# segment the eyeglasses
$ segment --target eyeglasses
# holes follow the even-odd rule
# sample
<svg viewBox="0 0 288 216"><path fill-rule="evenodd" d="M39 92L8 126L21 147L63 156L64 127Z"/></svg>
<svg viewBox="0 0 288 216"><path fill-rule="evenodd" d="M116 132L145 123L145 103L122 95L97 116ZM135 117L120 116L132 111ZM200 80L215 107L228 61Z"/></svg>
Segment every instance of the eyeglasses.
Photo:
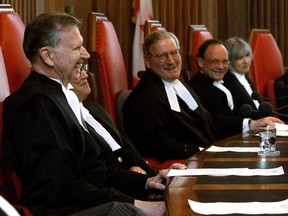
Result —
<svg viewBox="0 0 288 216"><path fill-rule="evenodd" d="M78 65L80 66L79 69L78 73L77 74L77 78L78 80L81 76L83 72L87 72L88 70L88 64L81 64L83 65Z"/></svg>
<svg viewBox="0 0 288 216"><path fill-rule="evenodd" d="M176 49L176 50L169 52L162 53L154 55L151 54L151 56L156 58L159 60L157 61L164 62L168 59L169 55L174 59L178 59L179 57L179 53L180 49Z"/></svg>
<svg viewBox="0 0 288 216"><path fill-rule="evenodd" d="M220 63L226 66L230 64L230 61L229 60L225 60L213 59L208 59L204 57L202 58L207 61L211 66L218 66Z"/></svg>

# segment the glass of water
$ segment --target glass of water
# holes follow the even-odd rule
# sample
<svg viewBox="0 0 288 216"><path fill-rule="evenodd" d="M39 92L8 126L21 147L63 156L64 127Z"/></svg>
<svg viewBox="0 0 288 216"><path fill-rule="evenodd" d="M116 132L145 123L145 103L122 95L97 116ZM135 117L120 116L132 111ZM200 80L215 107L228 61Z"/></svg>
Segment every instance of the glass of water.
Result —
<svg viewBox="0 0 288 216"><path fill-rule="evenodd" d="M276 129L275 127L267 126L265 127L260 127L259 130L259 135L260 149L258 153L259 155L268 156L272 156L279 155L280 153L280 151L276 151Z"/></svg>

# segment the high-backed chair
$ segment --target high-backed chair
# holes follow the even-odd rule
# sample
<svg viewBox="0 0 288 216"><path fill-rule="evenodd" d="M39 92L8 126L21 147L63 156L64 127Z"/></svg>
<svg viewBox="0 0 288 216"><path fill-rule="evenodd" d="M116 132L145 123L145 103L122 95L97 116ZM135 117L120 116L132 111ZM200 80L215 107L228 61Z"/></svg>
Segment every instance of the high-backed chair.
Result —
<svg viewBox="0 0 288 216"><path fill-rule="evenodd" d="M123 91L128 89L128 83L126 70L123 56L118 39L113 24L102 14L91 12L88 17L88 45L87 49L91 56L89 60L89 65L90 75L94 78L89 80L92 91L98 91L95 96L98 100L104 107L111 116L117 126L118 126L117 118L116 113L116 103L118 95Z"/></svg>
<svg viewBox="0 0 288 216"><path fill-rule="evenodd" d="M2 52L2 49L0 45L0 195L2 196L14 206L17 210L21 211L24 216L32 216L32 214L29 209L23 206L18 204L18 200L20 199L21 189L21 182L20 180L15 173L11 172L7 166L3 157L2 148L2 141L1 137L2 137L3 124L2 120L3 102L6 97L10 95L10 91L6 71L5 64ZM14 187L17 186L17 188Z"/></svg>
<svg viewBox="0 0 288 216"><path fill-rule="evenodd" d="M144 40L148 34L153 31L157 30L161 30L166 31L165 27L163 27L159 20L146 20L144 26Z"/></svg>
<svg viewBox="0 0 288 216"><path fill-rule="evenodd" d="M14 10L11 5L12 4L0 4L0 13L3 12L14 12Z"/></svg>
<svg viewBox="0 0 288 216"><path fill-rule="evenodd" d="M11 171L8 168L3 157L2 150L2 136L3 124L2 120L3 102L6 97L11 93L16 91L20 86L29 73L30 63L26 58L22 47L22 43L24 34L25 26L22 20L9 4L1 5L0 3L0 159L1 167L0 184L3 184L4 188L0 193L3 197L9 201L15 208L21 212L21 215L32 216L30 210L18 203L21 192L21 182L17 175Z"/></svg>
<svg viewBox="0 0 288 216"><path fill-rule="evenodd" d="M6 73L5 65L4 61L1 46L0 48L0 146L1 148L2 138L1 140L2 135L3 125L2 120L3 102L4 100L10 93L8 81ZM9 193L9 192L5 175L4 168L4 164L3 166L2 161L1 159L0 161L0 189L1 187L0 194L6 199L8 199ZM1 153L0 157L2 160L2 155ZM0 154L2 151L1 150L0 148Z"/></svg>
<svg viewBox="0 0 288 216"><path fill-rule="evenodd" d="M23 50L22 45L25 28L25 26L20 16L12 10L8 8L2 8L6 10L0 10L0 45L2 49L5 65L7 73L8 81L11 93L15 92L19 88L23 81L28 75L30 71L30 63L26 57Z"/></svg>
<svg viewBox="0 0 288 216"><path fill-rule="evenodd" d="M271 98L275 98L274 86L275 80L281 77L284 73L284 68L283 61L281 53L273 36L270 31L271 30L265 29L252 29L249 36L249 43L250 43L253 55L253 59L251 65L251 71L250 75L256 86L256 88L261 96ZM276 108L276 102L272 100L268 101Z"/></svg>
<svg viewBox="0 0 288 216"><path fill-rule="evenodd" d="M211 33L209 32L205 26L206 25L191 25L189 26L188 35L188 40L187 57L187 61L190 73L190 78L192 78L200 69L197 62L197 56L198 50L200 46L205 40L212 39L213 37Z"/></svg>

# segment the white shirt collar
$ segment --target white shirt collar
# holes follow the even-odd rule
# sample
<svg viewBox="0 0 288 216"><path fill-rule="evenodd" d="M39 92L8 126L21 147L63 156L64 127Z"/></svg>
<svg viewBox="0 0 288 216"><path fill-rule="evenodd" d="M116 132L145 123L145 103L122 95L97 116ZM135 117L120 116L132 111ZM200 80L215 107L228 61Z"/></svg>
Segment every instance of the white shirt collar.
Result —
<svg viewBox="0 0 288 216"><path fill-rule="evenodd" d="M219 89L223 92L225 93L227 99L227 103L231 110L235 109L234 108L234 104L232 95L230 91L223 85L224 81L222 80L214 80L213 85Z"/></svg>
<svg viewBox="0 0 288 216"><path fill-rule="evenodd" d="M168 82L168 81L162 79L162 81L164 84L165 89L170 106L171 110L173 110L177 112L181 112L181 111L177 97L177 95L187 104L190 109L194 111L196 108L197 110L198 105L194 98L193 97L187 89L182 83L181 81L177 79L172 82Z"/></svg>

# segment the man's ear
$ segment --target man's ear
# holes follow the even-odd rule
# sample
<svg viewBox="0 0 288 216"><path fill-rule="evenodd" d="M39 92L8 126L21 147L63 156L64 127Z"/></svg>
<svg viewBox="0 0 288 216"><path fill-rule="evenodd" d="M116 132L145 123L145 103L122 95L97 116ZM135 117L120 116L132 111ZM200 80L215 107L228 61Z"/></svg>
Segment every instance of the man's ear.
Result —
<svg viewBox="0 0 288 216"><path fill-rule="evenodd" d="M49 47L44 47L39 50L40 54L40 55L42 59L47 65L52 66L54 65L53 61L54 55L52 51Z"/></svg>
<svg viewBox="0 0 288 216"><path fill-rule="evenodd" d="M150 63L149 58L144 57L144 62L147 68L151 68L151 64Z"/></svg>
<svg viewBox="0 0 288 216"><path fill-rule="evenodd" d="M202 68L204 63L204 59L200 57L195 58L197 59L197 62L200 68Z"/></svg>

